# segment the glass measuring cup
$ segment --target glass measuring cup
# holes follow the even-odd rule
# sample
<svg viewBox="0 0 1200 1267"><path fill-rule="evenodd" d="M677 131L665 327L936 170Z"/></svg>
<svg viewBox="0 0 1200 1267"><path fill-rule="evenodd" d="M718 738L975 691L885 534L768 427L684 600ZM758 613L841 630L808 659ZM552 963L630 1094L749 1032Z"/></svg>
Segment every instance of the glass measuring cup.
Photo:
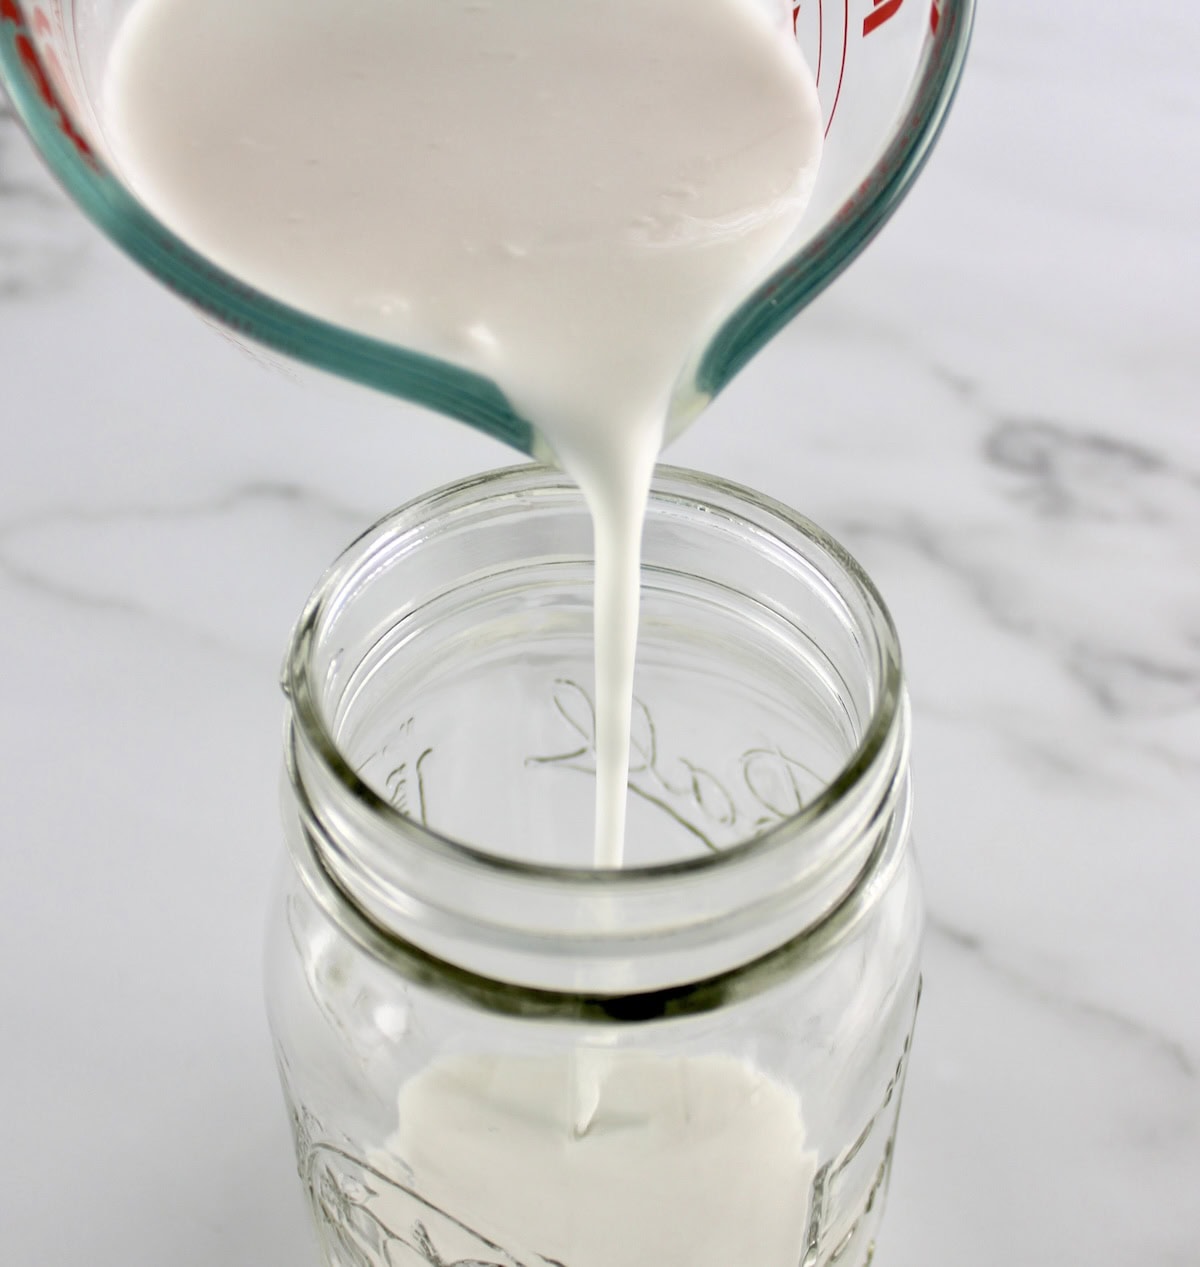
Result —
<svg viewBox="0 0 1200 1267"><path fill-rule="evenodd" d="M0 0L0 77L42 157L81 207L118 245L167 286L234 332L303 362L455 417L530 454L536 447L535 432L492 380L459 365L363 335L282 303L215 266L146 209L120 177L106 142L100 103L105 71L116 33L134 0ZM851 261L886 220L917 174L941 128L965 59L975 0L757 0L771 9L788 2L795 35L813 70L826 123L825 153L811 206L798 233L786 246L774 271L723 321L705 347L697 350L678 383L667 433L677 432L799 310Z"/></svg>

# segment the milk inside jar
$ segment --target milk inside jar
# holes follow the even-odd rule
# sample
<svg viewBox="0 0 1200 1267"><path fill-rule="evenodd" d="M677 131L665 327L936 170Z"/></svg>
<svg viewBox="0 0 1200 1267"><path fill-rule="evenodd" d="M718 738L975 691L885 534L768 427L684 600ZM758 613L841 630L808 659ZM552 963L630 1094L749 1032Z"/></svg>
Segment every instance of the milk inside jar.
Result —
<svg viewBox="0 0 1200 1267"><path fill-rule="evenodd" d="M123 175L155 214L215 263L258 289L333 323L462 365L493 378L584 492L593 515L595 547L596 865L621 863L638 611L639 538L649 482L671 412L690 405L680 388L690 361L798 226L814 179L823 139L816 92L783 10L773 14L752 0L339 0L139 0L121 26L105 84L105 127Z"/></svg>

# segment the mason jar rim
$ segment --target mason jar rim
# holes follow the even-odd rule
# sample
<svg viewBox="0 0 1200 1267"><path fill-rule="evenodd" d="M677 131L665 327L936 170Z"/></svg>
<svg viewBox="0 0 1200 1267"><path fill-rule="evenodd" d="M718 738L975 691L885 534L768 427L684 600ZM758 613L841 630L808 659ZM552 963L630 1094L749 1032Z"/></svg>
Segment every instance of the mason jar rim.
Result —
<svg viewBox="0 0 1200 1267"><path fill-rule="evenodd" d="M546 864L501 855L439 832L400 811L366 782L344 756L323 714L310 672L323 618L339 599L346 583L362 566L361 549L369 543L371 556L393 547L398 537L427 529L432 521L465 505L548 490L577 491L573 481L560 470L536 463L523 463L470 476L413 499L366 530L323 575L296 625L283 666L281 684L292 708L292 722L341 787L379 823L403 836L407 846L451 855L473 867L532 881L579 887L591 895L604 888L624 892L680 876L728 870L748 858L796 842L798 834L811 835L851 793L885 747L897 723L903 704L903 677L899 641L888 608L873 582L849 552L815 523L778 500L721 477L664 464L657 466L650 503L669 493L700 500L708 498L756 512L762 518L810 539L841 566L867 605L878 646L878 681L874 708L853 753L823 789L797 813L722 851L660 863L607 869Z"/></svg>

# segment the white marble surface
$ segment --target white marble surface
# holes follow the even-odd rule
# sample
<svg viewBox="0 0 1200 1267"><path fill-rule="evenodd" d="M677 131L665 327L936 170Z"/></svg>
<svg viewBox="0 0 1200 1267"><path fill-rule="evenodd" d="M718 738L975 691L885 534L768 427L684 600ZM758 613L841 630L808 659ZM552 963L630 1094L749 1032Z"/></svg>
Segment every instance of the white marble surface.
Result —
<svg viewBox="0 0 1200 1267"><path fill-rule="evenodd" d="M915 710L919 838L931 906L925 993L880 1267L1193 1267L1200 1262L1200 312L1200 8L1034 0L985 1L969 72L947 134L916 192L866 256L764 354L669 456L755 485L803 509L844 539L878 579L902 631ZM258 960L262 914L277 847L275 794L282 702L273 683L289 625L318 572L362 525L411 494L509 458L481 437L339 385L271 371L211 332L99 238L40 172L10 116L0 117L0 763L0 1120L5 1138L0 1223L4 1262L125 1267L308 1263L303 1217L260 1006Z"/></svg>

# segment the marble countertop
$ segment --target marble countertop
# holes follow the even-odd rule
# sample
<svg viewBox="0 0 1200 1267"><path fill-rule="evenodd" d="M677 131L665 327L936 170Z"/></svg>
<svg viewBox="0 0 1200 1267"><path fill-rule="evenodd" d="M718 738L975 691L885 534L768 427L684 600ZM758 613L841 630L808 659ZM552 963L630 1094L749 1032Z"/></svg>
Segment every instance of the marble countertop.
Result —
<svg viewBox="0 0 1200 1267"><path fill-rule="evenodd" d="M926 987L879 1267L1195 1267L1200 1259L1200 255L1200 9L1174 5L1136 28L1125 6L1009 0L983 5L972 61L945 138L914 193L866 256L778 339L667 456L755 486L800 508L844 540L879 582L902 632L914 709L919 844L930 902ZM345 386L269 366L212 332L97 235L43 174L9 113L0 113L0 619L3 881L0 885L0 1108L6 1155L0 1221L6 1261L58 1267L308 1263L306 1231L259 998L260 928L278 848L279 658L292 621L320 570L358 530L392 506L440 482L511 459L497 443Z"/></svg>

